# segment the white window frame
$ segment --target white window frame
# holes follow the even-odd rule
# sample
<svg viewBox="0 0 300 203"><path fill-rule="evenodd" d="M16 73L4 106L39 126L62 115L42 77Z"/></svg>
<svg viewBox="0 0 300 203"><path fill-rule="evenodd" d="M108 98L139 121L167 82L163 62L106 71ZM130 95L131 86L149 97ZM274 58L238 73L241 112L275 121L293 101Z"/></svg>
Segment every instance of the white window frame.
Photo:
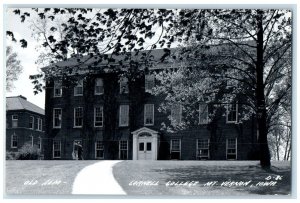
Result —
<svg viewBox="0 0 300 203"><path fill-rule="evenodd" d="M19 116L15 114L13 115L12 116L12 128L17 128L18 126L18 122ZM16 126L14 126L14 121L16 124ZM17 116L16 117L16 118L13 117Z"/></svg>
<svg viewBox="0 0 300 203"><path fill-rule="evenodd" d="M233 155L233 153L228 153L228 149L232 149L234 148L230 148L228 147L229 141L229 139L235 139L235 159L229 159L230 160L237 160L237 138L227 138L226 141L226 159L228 160L228 155Z"/></svg>
<svg viewBox="0 0 300 203"><path fill-rule="evenodd" d="M144 104L144 125L147 126L153 126L154 124L154 104ZM151 120L152 118L152 123L148 124L146 123L147 119L146 116L146 112L147 106L151 106L152 113L152 117Z"/></svg>
<svg viewBox="0 0 300 203"><path fill-rule="evenodd" d="M42 146L42 140L40 136L38 139L37 146L38 144L38 149L41 150Z"/></svg>
<svg viewBox="0 0 300 203"><path fill-rule="evenodd" d="M53 158L61 158L61 140L53 140L53 147L52 145L53 149ZM55 142L58 142L59 144L59 148L60 156L55 156Z"/></svg>
<svg viewBox="0 0 300 203"><path fill-rule="evenodd" d="M119 84L120 82L120 94L128 94L129 93L129 89L128 78L126 77L121 77L120 80ZM122 87L125 86L126 87L124 92ZM123 85L124 84L126 85Z"/></svg>
<svg viewBox="0 0 300 203"><path fill-rule="evenodd" d="M77 84L74 88L74 96L83 96L83 90L84 92L83 85L83 80L80 80L80 82L79 80ZM76 90L78 88L82 88L82 93L80 94L78 94Z"/></svg>
<svg viewBox="0 0 300 203"><path fill-rule="evenodd" d="M29 117L29 129L31 129L34 130L34 116L31 116ZM32 124L32 127L30 127L30 124ZM31 119L33 119L31 120ZM31 121L32 121L32 122Z"/></svg>
<svg viewBox="0 0 300 203"><path fill-rule="evenodd" d="M15 133L11 135L11 148L18 148L18 137ZM16 146L14 146L14 140L16 142Z"/></svg>
<svg viewBox="0 0 300 203"><path fill-rule="evenodd" d="M152 89L155 85L155 78L153 74L146 74L145 77L145 92L148 92L152 90Z"/></svg>
<svg viewBox="0 0 300 203"><path fill-rule="evenodd" d="M125 151L125 149L121 149L121 144L122 142L126 142L126 155L127 159L125 160L128 160L128 140L120 140L119 143L119 159L121 159L121 150L124 151Z"/></svg>
<svg viewBox="0 0 300 203"><path fill-rule="evenodd" d="M104 94L104 89L103 78L96 78L95 81L95 85L94 94L96 95L100 95ZM98 86L98 82L102 84L102 92L99 92L95 91L98 89L95 87L101 87L99 84Z"/></svg>
<svg viewBox="0 0 300 203"><path fill-rule="evenodd" d="M238 103L233 103L231 104L227 104L226 107L226 123L237 123L238 121ZM235 105L236 115L236 120L234 121L229 121L228 118L230 111L231 113L231 108L229 108L233 105Z"/></svg>
<svg viewBox="0 0 300 203"><path fill-rule="evenodd" d="M103 108L102 104L101 106L95 106L94 109L94 127L103 127L104 119ZM99 108L101 109L101 112L100 112L102 116L102 121L101 125L97 126L99 125L96 125L96 109Z"/></svg>
<svg viewBox="0 0 300 203"><path fill-rule="evenodd" d="M179 155L179 159L181 159L181 139L171 139L170 142L170 154L173 152L178 152L178 151L173 151L173 141L178 140L179 142Z"/></svg>
<svg viewBox="0 0 300 203"><path fill-rule="evenodd" d="M95 142L95 159L104 159L104 145L103 141L98 140L96 141ZM103 152L103 156L101 157L97 157L97 150L102 150ZM100 142L101 142L102 146L101 144L102 147L101 148L97 148L97 143Z"/></svg>
<svg viewBox="0 0 300 203"><path fill-rule="evenodd" d="M197 149L196 154L198 160L198 158L201 159L202 158L199 152L200 149L203 149L208 150L208 154L207 159L211 158L210 157L210 151L209 153L210 144L210 139L206 138L208 139L197 139L196 146L196 151ZM204 140L207 141L208 145L208 148L199 148L199 142Z"/></svg>
<svg viewBox="0 0 300 203"><path fill-rule="evenodd" d="M127 104L123 104L119 106L119 127L125 127L129 126L129 105ZM127 111L127 116L126 118L127 122L125 124L121 123L122 113L122 106L123 108L126 107Z"/></svg>
<svg viewBox="0 0 300 203"><path fill-rule="evenodd" d="M62 124L62 108L53 108L53 128L61 128ZM58 116L58 118L60 121L60 125L58 126L55 125L55 118L56 120L55 114L55 110L60 110L60 119Z"/></svg>
<svg viewBox="0 0 300 203"><path fill-rule="evenodd" d="M202 103L200 104L199 105L199 124L208 124L208 118L209 120L208 113L208 104L206 103ZM201 121L205 119L201 119L202 114L203 110L201 107L201 106L205 106L206 108L206 118L204 122Z"/></svg>
<svg viewBox="0 0 300 203"><path fill-rule="evenodd" d="M177 125L181 123L182 121L182 105L180 104L173 104L171 108L171 124L173 125ZM174 112L174 108L175 106L179 106L179 122L175 121L174 118L174 114L173 116Z"/></svg>
<svg viewBox="0 0 300 203"><path fill-rule="evenodd" d="M74 126L72 127L77 128L82 128L83 126L83 107L75 107L74 110L74 124L73 122ZM76 115L76 111L77 109L81 109L81 115L82 113L81 117L82 121L81 125L76 125L76 117L77 119Z"/></svg>
<svg viewBox="0 0 300 203"><path fill-rule="evenodd" d="M62 97L62 86L61 82L55 81L54 82L54 86L53 90L54 90L53 96L56 97ZM59 94L56 94L56 90L58 89L59 90Z"/></svg>
<svg viewBox="0 0 300 203"><path fill-rule="evenodd" d="M38 117L37 120L37 125L38 123L37 128L38 131L42 131L42 128L43 124L42 119Z"/></svg>

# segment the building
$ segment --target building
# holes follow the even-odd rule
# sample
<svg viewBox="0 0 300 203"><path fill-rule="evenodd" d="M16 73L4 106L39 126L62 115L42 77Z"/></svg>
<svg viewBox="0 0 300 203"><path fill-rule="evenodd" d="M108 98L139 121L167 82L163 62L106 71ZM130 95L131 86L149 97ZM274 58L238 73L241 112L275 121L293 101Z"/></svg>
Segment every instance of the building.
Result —
<svg viewBox="0 0 300 203"><path fill-rule="evenodd" d="M6 152L16 152L27 142L33 145L37 145L39 149L42 149L42 144L44 137L44 110L28 101L25 97L20 95L21 96L7 97L6 100Z"/></svg>
<svg viewBox="0 0 300 203"><path fill-rule="evenodd" d="M221 116L214 122L208 121L209 108L215 108L215 105L207 104L199 104L199 121L197 125L188 128L174 133L161 129L163 123L170 124L169 114L177 123L184 119L181 105L176 105L166 114L158 111L158 107L164 97L151 95L148 91L155 85L155 79L150 71L159 71L160 67L167 64L159 64L148 72L135 80L131 80L124 76L119 79L119 75L115 72L108 72L105 65L99 64L99 71L88 75L84 80L79 76L70 75L71 81L75 82L75 85L70 85L70 79L59 77L48 78L46 82L45 117L46 127L45 132L47 142L44 149L45 159L109 159L150 160L168 160L172 159L183 160L199 160L203 159L224 160L247 160L256 158L257 136L255 116L252 116L250 120L241 122L237 113L244 107L238 103L222 105L227 109L225 116ZM48 69L54 70L60 67L72 68L76 60L71 59L43 69L46 74ZM162 50L153 50L155 60L162 54ZM80 72L84 74L84 67Z"/></svg>

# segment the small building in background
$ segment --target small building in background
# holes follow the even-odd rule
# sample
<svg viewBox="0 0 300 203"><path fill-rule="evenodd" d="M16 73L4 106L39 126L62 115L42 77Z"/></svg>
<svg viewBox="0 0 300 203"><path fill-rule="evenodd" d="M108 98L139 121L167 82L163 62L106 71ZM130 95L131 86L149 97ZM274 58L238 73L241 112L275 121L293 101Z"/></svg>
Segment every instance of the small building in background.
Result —
<svg viewBox="0 0 300 203"><path fill-rule="evenodd" d="M28 101L26 97L19 95L20 96L7 97L6 100L6 152L18 152L25 143L29 143L33 146L36 145L42 152L42 147L44 136L44 110L36 105Z"/></svg>

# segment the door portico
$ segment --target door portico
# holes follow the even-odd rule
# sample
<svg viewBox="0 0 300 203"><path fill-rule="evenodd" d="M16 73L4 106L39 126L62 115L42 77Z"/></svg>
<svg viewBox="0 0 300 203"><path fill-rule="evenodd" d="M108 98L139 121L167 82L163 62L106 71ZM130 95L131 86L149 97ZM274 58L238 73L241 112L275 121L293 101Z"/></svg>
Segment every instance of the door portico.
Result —
<svg viewBox="0 0 300 203"><path fill-rule="evenodd" d="M133 138L133 160L157 160L158 150L158 141L159 137L158 132L145 127L144 127L132 132Z"/></svg>

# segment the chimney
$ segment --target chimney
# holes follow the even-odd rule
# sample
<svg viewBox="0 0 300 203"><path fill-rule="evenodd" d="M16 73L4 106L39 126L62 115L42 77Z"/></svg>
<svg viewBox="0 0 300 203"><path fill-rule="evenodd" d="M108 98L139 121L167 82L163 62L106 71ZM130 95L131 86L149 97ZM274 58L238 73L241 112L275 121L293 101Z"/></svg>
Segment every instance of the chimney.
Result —
<svg viewBox="0 0 300 203"><path fill-rule="evenodd" d="M19 97L25 100L27 100L27 98L21 95L19 95Z"/></svg>

